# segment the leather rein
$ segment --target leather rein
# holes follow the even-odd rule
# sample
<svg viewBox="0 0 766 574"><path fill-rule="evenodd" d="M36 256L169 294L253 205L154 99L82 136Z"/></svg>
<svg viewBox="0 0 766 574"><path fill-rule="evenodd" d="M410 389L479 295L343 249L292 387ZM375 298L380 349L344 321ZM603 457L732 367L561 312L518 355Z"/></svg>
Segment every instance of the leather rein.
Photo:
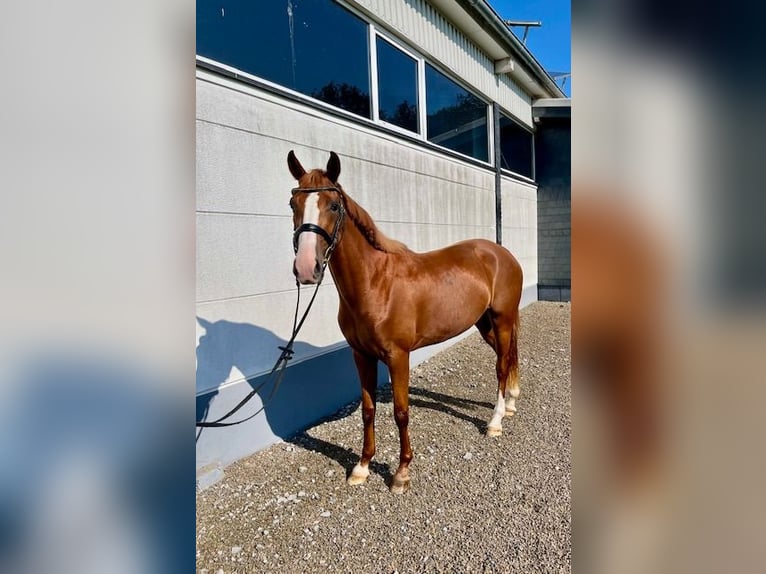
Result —
<svg viewBox="0 0 766 574"><path fill-rule="evenodd" d="M318 233L329 245L325 251L320 277L310 301L299 322L298 313L300 302L300 283L296 280L296 284L298 291L292 333L288 342L283 346L277 346L281 351L279 358L265 380L259 385L252 389L250 393L233 408L225 414L214 421L196 421L196 428L217 428L237 425L253 418L262 412L268 405L275 395L282 381L288 363L292 358L294 353L293 346L296 336L302 327L315 299L331 255L338 242L338 235L345 217L345 208L343 203L341 191L334 185L314 188L292 188L293 197L296 193L311 193L325 191L334 191L339 195L338 214L332 235L316 224L304 223L295 230L293 236L293 246L296 254L298 250L298 242L300 234L306 232ZM243 419L233 422L223 422L238 411L266 385L271 381L276 373L275 384L267 399L263 403L259 410Z"/></svg>

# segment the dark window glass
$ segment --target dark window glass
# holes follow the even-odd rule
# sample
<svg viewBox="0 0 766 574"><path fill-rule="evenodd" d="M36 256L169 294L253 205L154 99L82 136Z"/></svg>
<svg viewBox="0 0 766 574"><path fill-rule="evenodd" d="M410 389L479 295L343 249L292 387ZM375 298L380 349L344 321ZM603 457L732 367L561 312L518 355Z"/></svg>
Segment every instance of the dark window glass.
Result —
<svg viewBox="0 0 766 574"><path fill-rule="evenodd" d="M487 104L427 64L426 73L427 137L429 141L483 161L488 161Z"/></svg>
<svg viewBox="0 0 766 574"><path fill-rule="evenodd" d="M509 118L500 115L500 124L501 167L532 179L533 175L533 160L532 155L533 135L517 123Z"/></svg>
<svg viewBox="0 0 766 574"><path fill-rule="evenodd" d="M418 132L417 83L417 61L378 36L376 45L377 53L379 111L380 119L414 132Z"/></svg>
<svg viewBox="0 0 766 574"><path fill-rule="evenodd" d="M368 60L368 41L367 24L331 0L197 0L197 54L245 71L365 117L371 117Z"/></svg>

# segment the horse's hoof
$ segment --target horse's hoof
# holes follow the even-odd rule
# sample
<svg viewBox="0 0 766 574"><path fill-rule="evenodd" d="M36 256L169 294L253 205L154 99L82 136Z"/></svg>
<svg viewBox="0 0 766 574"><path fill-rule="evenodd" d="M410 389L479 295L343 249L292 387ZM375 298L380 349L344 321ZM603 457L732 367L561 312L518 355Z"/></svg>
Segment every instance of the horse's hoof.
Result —
<svg viewBox="0 0 766 574"><path fill-rule="evenodd" d="M370 473L369 469L358 464L357 464L352 471L351 475L348 477L347 482L348 485L353 486L360 485L366 483Z"/></svg>
<svg viewBox="0 0 766 574"><path fill-rule="evenodd" d="M357 476L351 475L347 480L347 484L350 486L355 486L365 484L367 481L367 477L361 476Z"/></svg>
<svg viewBox="0 0 766 574"><path fill-rule="evenodd" d="M486 433L488 437L494 437L502 435L502 427L488 427Z"/></svg>
<svg viewBox="0 0 766 574"><path fill-rule="evenodd" d="M516 410L515 409L513 410L506 410L505 412L505 416L513 416L516 414Z"/></svg>
<svg viewBox="0 0 766 574"><path fill-rule="evenodd" d="M410 479L398 479L395 476L390 487L390 492L393 494L400 495L409 490L410 486Z"/></svg>

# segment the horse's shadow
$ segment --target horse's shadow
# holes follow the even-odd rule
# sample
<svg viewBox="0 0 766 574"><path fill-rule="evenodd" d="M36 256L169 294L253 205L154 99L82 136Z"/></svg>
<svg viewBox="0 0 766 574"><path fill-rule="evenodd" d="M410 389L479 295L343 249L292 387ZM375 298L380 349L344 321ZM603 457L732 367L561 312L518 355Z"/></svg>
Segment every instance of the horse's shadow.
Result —
<svg viewBox="0 0 766 574"><path fill-rule="evenodd" d="M196 384L199 394L196 399L196 418L198 422L207 421L211 413L211 406L215 398L220 392L219 388L235 369L243 376L256 372L269 372L280 353L278 348L287 342L268 330L255 325L221 320L213 322L197 316L197 322L205 331L199 340L196 352L197 359ZM287 384L291 369L287 369L283 385L275 392L275 378L265 375L246 379L251 389L256 389L269 427L276 436L285 439L296 430L295 425L296 416L307 414L308 408L300 409L301 405L307 405L305 396L300 396L300 385ZM319 355L327 349L296 341L293 346L296 357ZM248 404L229 420L236 421L256 411ZM224 413L215 413L219 416Z"/></svg>
<svg viewBox="0 0 766 574"><path fill-rule="evenodd" d="M410 386L410 405L438 411L473 424L481 434L485 434L488 426L488 421L471 415L461 411L454 407L475 411L479 407L491 410L495 407L491 403L450 396L420 387L414 387Z"/></svg>
<svg viewBox="0 0 766 574"><path fill-rule="evenodd" d="M455 397L420 387L410 387L410 406L434 410L470 423L477 429L480 434L486 434L488 421L471 415L457 409L474 411L480 408L490 410L495 407L491 403ZM347 479L359 458L359 453L353 448L340 446L311 435L309 429L291 437L286 441L305 449L315 451L336 462L346 470ZM393 477L393 471L389 464L378 462L373 458L370 463L370 471L381 476L389 487ZM392 390L389 383L378 388L377 403L392 403ZM360 402L356 402L323 421L329 421L342 419L358 409ZM359 439L361 445L361 435Z"/></svg>
<svg viewBox="0 0 766 574"><path fill-rule="evenodd" d="M309 434L309 429L291 436L287 441L302 448L315 451L336 462L345 470L347 480L360 457L362 435L359 436L359 451L349 447L342 447ZM373 459L370 463L369 468L371 472L380 475L384 480L386 485L390 486L394 474L388 463L382 463ZM328 422L345 418L359 409L360 400L358 400L320 422ZM377 403L392 402L391 384L378 385Z"/></svg>

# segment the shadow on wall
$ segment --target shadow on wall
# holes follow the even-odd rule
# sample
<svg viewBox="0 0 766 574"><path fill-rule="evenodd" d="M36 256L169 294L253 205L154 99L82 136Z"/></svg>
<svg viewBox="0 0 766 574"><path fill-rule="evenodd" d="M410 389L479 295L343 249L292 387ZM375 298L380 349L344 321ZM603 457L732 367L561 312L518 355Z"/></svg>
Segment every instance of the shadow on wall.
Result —
<svg viewBox="0 0 766 574"><path fill-rule="evenodd" d="M226 422L232 422L247 417L265 403L264 411L255 418L264 417L272 434L283 439L288 438L319 419L330 414L360 395L350 350L346 347L334 350L330 347L318 347L302 342L294 342L295 357L285 372L283 381L271 399L276 377L265 375L247 379L247 385L233 385L232 393L236 398L211 414L211 407L216 396L220 395L219 386L228 379L232 369L238 370L244 378L249 373L271 370L280 353L278 347L286 344L286 340L259 326L222 320L213 322L197 317L198 324L206 330L197 347L197 367L196 376L198 392L202 392L196 399L196 421L215 420L234 406L252 389L258 389L259 402L255 398ZM223 429L199 429L197 439L205 432L219 432ZM253 437L253 444L259 443L259 437ZM312 357L297 363L304 357Z"/></svg>

